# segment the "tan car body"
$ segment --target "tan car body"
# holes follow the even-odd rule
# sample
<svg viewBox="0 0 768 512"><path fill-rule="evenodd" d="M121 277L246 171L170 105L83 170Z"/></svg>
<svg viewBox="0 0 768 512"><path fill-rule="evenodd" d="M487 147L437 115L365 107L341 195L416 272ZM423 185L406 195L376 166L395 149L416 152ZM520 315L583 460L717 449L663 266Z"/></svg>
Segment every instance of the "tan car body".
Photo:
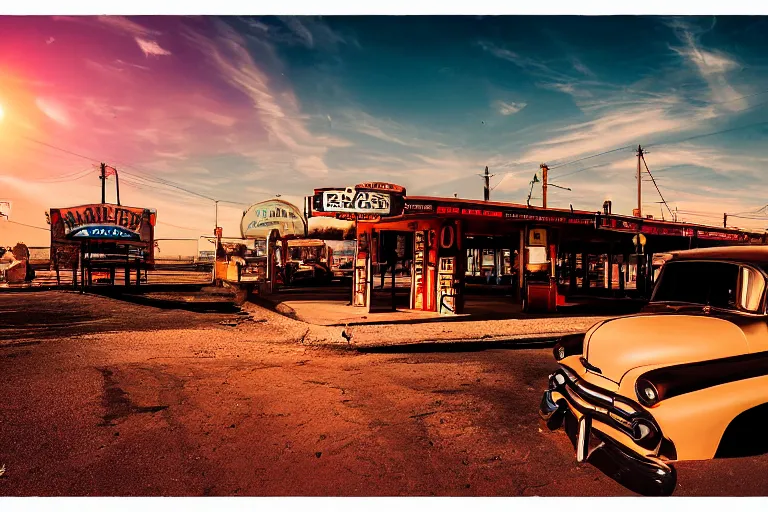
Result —
<svg viewBox="0 0 768 512"><path fill-rule="evenodd" d="M565 353L562 345L555 346L555 354L567 384L561 385L551 377L550 387L542 401L542 416L548 421L556 404L579 421L587 410L592 429L625 449L630 456L664 470L669 469L668 462L715 458L728 427L743 413L768 403L768 321L764 297L758 312L722 312L703 306L695 313L678 312L666 305L657 307L660 312L650 312L601 322L592 327L583 337L583 342ZM697 250L674 253L670 261L710 261L732 263L753 268L768 262L768 247ZM635 434L619 427L628 420L617 415L611 404L648 418L660 429L658 442L638 444ZM637 386L657 378L672 385L662 384L658 389L660 401L644 406ZM675 391L665 394L664 386Z"/></svg>

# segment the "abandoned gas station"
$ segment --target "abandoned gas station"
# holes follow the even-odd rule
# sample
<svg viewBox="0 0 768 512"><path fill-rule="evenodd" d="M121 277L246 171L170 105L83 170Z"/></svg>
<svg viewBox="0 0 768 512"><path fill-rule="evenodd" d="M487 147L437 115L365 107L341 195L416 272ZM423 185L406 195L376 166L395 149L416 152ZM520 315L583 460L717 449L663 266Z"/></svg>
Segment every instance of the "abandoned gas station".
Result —
<svg viewBox="0 0 768 512"><path fill-rule="evenodd" d="M305 208L308 217L331 217L354 221L356 225L357 246L354 261L352 305L371 311L402 308L438 312L442 314L460 314L472 299L465 291L475 283L506 286L510 292L505 300L522 306L523 311L554 312L567 305L597 297L648 299L657 273L657 255L676 250L723 245L767 244L766 234L740 230L619 215L612 213L610 202L605 202L601 211L545 208L510 203L435 197L407 196L404 188L394 184L373 182L340 189L317 189L306 199ZM380 286L374 277L380 269L395 268L394 259L409 269L409 278L397 280L393 271L386 287L383 278Z"/></svg>

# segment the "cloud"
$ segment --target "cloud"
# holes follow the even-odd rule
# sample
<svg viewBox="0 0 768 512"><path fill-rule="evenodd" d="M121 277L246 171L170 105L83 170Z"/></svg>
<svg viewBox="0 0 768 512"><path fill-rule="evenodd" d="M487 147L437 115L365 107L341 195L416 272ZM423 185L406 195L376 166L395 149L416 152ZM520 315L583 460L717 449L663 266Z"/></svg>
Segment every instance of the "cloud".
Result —
<svg viewBox="0 0 768 512"><path fill-rule="evenodd" d="M674 20L668 24L674 30L683 47L670 47L697 70L702 79L707 83L712 101L720 104L720 108L731 111L738 111L744 109L748 104L741 94L729 83L728 76L731 71L741 68L740 63L725 53L706 50L701 47L699 40L702 30L681 20ZM714 27L714 21L712 27L706 31Z"/></svg>
<svg viewBox="0 0 768 512"><path fill-rule="evenodd" d="M482 49L503 60L509 61L532 75L558 81L564 81L568 82L574 79L571 76L555 70L540 61L519 54L515 52L486 41L482 41L478 43Z"/></svg>
<svg viewBox="0 0 768 512"><path fill-rule="evenodd" d="M150 55L157 56L164 56L171 55L171 52L160 47L158 43L154 41L142 39L136 36L135 40L140 48L148 58Z"/></svg>
<svg viewBox="0 0 768 512"><path fill-rule="evenodd" d="M145 55L164 56L171 55L171 52L161 47L156 40L157 36L161 35L161 32L146 27L134 21L123 16L111 16L104 16L91 17L83 16L62 16L54 17L55 20L66 21L84 24L91 26L99 26L119 35L132 37L142 51Z"/></svg>
<svg viewBox="0 0 768 512"><path fill-rule="evenodd" d="M586 122L569 125L553 130L557 135L536 143L521 157L521 161L534 162L570 159L589 154L597 153L622 146L640 143L652 136L654 141L666 133L682 131L697 128L708 115L706 110L689 109L685 112L675 113L672 108L661 107L651 104L627 108L621 108L599 114L596 118Z"/></svg>
<svg viewBox="0 0 768 512"><path fill-rule="evenodd" d="M586 76L590 77L594 77L594 74L579 58L572 56L571 61L573 68L580 73Z"/></svg>
<svg viewBox="0 0 768 512"><path fill-rule="evenodd" d="M159 35L161 33L147 28L123 16L98 16L96 19L100 24L105 25L111 30L119 32L137 38L141 37L144 38L155 35Z"/></svg>
<svg viewBox="0 0 768 512"><path fill-rule="evenodd" d="M298 18L291 16L282 17L281 19L286 26L290 29L293 34L297 36L300 41L306 46L310 48L314 47L314 39L311 31L304 26Z"/></svg>
<svg viewBox="0 0 768 512"><path fill-rule="evenodd" d="M496 104L498 111L501 115L507 116L515 114L521 110L526 107L527 103L523 102L518 103L516 102L511 102L498 101Z"/></svg>
<svg viewBox="0 0 768 512"><path fill-rule="evenodd" d="M185 30L185 36L203 55L206 60L215 67L225 81L248 98L259 120L261 127L266 133L266 140L249 142L250 147L241 154L256 161L262 166L275 169L281 168L312 177L325 175L328 171L323 159L330 148L349 146L347 141L331 136L314 135L307 128L309 117L302 113L296 96L291 89L279 90L270 78L254 61L245 45L243 38L226 23L216 21L215 34L212 38L190 30Z"/></svg>
<svg viewBox="0 0 768 512"><path fill-rule="evenodd" d="M264 38L269 41L276 44L296 46L302 46L309 49L336 50L339 44L345 44L360 47L356 37L349 35L342 35L328 26L321 18L313 16L278 16L278 23L273 22L269 23L257 18L244 18L243 22L253 29L251 35L260 39Z"/></svg>
<svg viewBox="0 0 768 512"><path fill-rule="evenodd" d="M146 66L141 65L128 62L124 61L120 59L116 59L114 62L118 65L134 67L135 68L147 71L151 69L150 68Z"/></svg>
<svg viewBox="0 0 768 512"><path fill-rule="evenodd" d="M113 105L102 99L91 97L87 97L83 99L83 105L86 111L98 117L105 118L116 118L120 113L133 111L133 108L129 106L119 105Z"/></svg>
<svg viewBox="0 0 768 512"><path fill-rule="evenodd" d="M61 125L68 128L72 126L72 123L69 115L66 109L62 104L51 98L38 97L35 101L37 107L49 118Z"/></svg>

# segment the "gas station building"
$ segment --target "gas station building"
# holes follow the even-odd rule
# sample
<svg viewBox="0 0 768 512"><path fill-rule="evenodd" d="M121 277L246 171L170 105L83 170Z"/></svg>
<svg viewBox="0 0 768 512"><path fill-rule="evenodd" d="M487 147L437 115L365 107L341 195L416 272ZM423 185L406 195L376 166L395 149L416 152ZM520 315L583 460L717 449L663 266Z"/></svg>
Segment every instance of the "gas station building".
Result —
<svg viewBox="0 0 768 512"><path fill-rule="evenodd" d="M606 202L601 211L543 208L512 203L407 195L403 187L387 183L370 182L344 188L315 190L314 195L306 198L305 210L308 217L332 217L355 221L357 231L357 246L354 261L352 305L368 310L405 308L451 314L463 313L469 295L464 292L473 282L503 284L510 292L508 302L521 304L524 311L556 312L560 307L597 297L648 299L658 268L654 256L671 251L710 246L767 243L766 233L747 232L742 230L619 215L612 213L610 202ZM377 269L391 265L393 257L410 269L408 282L396 285L393 271L390 286L378 286ZM408 292L398 298L397 287Z"/></svg>

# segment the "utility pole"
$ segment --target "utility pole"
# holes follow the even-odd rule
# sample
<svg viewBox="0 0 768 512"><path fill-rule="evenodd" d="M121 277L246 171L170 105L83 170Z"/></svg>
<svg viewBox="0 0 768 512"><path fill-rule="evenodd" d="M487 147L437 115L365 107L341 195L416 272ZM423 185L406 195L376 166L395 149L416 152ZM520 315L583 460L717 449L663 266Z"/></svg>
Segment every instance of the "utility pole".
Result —
<svg viewBox="0 0 768 512"><path fill-rule="evenodd" d="M638 145L637 178L637 217L642 218L642 192L641 185L642 181L641 168L641 162L643 155L643 151L640 145Z"/></svg>
<svg viewBox="0 0 768 512"><path fill-rule="evenodd" d="M218 251L220 243L219 233L218 226L218 200L215 200L215 226L214 233L215 243L214 258L212 272L212 284L216 284L217 273L216 271L218 256Z"/></svg>
<svg viewBox="0 0 768 512"><path fill-rule="evenodd" d="M545 210L547 207L547 198L548 176L548 166L543 163L539 166L542 171L542 195L543 201L542 205Z"/></svg>
<svg viewBox="0 0 768 512"><path fill-rule="evenodd" d="M117 169L114 169L115 180L116 184L116 195L117 203L118 207L121 203L120 202L119 183L119 179Z"/></svg>
<svg viewBox="0 0 768 512"><path fill-rule="evenodd" d="M490 194L490 190L489 183L490 178L488 166L486 166L485 171L483 176L484 180L484 201L489 201Z"/></svg>
<svg viewBox="0 0 768 512"><path fill-rule="evenodd" d="M723 216L723 227L726 228L727 226L727 213L724 213Z"/></svg>
<svg viewBox="0 0 768 512"><path fill-rule="evenodd" d="M100 168L101 191L101 203L104 204L105 202L105 191L106 179L105 175L106 167L105 163L101 163Z"/></svg>

